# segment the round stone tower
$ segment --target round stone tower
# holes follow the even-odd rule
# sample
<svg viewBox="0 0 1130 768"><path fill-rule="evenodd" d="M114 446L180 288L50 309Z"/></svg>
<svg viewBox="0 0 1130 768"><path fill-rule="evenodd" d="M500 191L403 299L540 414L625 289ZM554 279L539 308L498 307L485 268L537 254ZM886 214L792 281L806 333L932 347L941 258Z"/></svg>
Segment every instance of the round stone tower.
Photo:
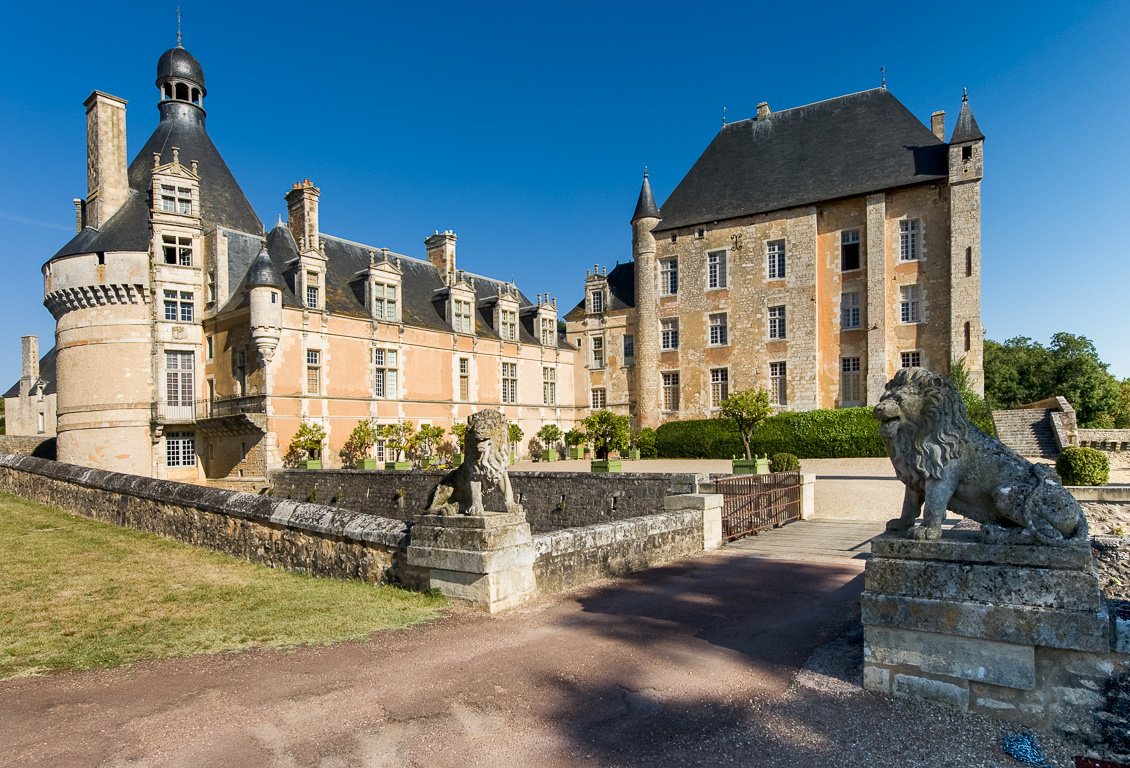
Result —
<svg viewBox="0 0 1130 768"><path fill-rule="evenodd" d="M636 310L635 366L636 416L639 426L654 428L659 425L659 389L658 370L659 326L657 288L656 242L652 231L659 222L660 212L655 203L645 169L642 187L631 223L633 231L633 257L635 264L635 296Z"/></svg>
<svg viewBox="0 0 1130 768"><path fill-rule="evenodd" d="M248 272L247 287L249 292L251 337L266 371L281 337L282 313L282 292L283 282L272 262L264 245Z"/></svg>

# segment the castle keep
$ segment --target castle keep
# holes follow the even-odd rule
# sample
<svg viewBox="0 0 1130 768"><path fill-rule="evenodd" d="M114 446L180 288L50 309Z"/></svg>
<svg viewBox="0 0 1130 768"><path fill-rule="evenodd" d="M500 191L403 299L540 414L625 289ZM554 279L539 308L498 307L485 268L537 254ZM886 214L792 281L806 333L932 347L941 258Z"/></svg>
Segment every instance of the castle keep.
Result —
<svg viewBox="0 0 1130 768"><path fill-rule="evenodd" d="M724 126L662 206L656 205L646 173L632 220L632 262L588 272L584 299L566 315L568 338L585 358L590 406L631 414L640 426L654 426L669 420L711 417L731 390L767 387L776 406L796 410L874 405L897 367L924 366L943 373L961 359L976 389L983 390L980 308L980 195L984 140L965 97L950 142L945 141L944 113L936 112L928 129L884 87L775 113L763 102L754 118Z"/></svg>
<svg viewBox="0 0 1130 768"><path fill-rule="evenodd" d="M205 130L205 79L200 63L179 44L160 56L157 74L160 120L151 137L127 165L124 100L96 91L87 101L88 195L76 203L76 235L43 266L45 303L57 322L54 381L57 392L57 452L60 461L147 476L246 487L261 485L269 468L281 466L283 454L304 419L321 423L329 433L322 459L336 466L338 452L359 420L372 418L382 425L402 420L447 427L486 406L497 407L530 436L549 421L569 429L575 423L573 349L558 336L556 300L547 293L532 301L510 283L474 275L456 266L456 234L438 231L427 239L421 259L328 235L319 226L320 190L305 179L285 194L289 219L266 231Z"/></svg>

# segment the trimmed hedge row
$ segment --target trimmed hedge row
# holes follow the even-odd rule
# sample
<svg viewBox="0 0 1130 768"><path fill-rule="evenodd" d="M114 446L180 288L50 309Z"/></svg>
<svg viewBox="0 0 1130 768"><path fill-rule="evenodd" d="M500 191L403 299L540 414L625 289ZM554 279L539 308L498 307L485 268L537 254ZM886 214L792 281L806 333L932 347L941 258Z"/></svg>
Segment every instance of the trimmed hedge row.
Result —
<svg viewBox="0 0 1130 768"><path fill-rule="evenodd" d="M757 455L789 453L801 458L887 457L886 447L878 433L879 423L874 418L870 407L798 412L786 411L765 419L758 427L751 442L751 451ZM727 459L735 456L744 457L744 448L734 423L726 418L668 422L657 429L657 447L660 458L710 458Z"/></svg>

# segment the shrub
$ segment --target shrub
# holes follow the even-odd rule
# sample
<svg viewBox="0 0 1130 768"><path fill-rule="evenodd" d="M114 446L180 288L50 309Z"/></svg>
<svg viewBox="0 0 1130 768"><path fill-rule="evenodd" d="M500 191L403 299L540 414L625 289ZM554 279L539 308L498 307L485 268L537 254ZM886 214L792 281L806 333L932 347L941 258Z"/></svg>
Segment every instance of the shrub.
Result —
<svg viewBox="0 0 1130 768"><path fill-rule="evenodd" d="M606 460L612 450L621 453L628 449L630 433L630 417L626 415L618 415L606 410L597 410L583 420L586 432L591 440L595 454L598 458Z"/></svg>
<svg viewBox="0 0 1130 768"><path fill-rule="evenodd" d="M387 440L387 447L393 450L392 461L398 461L403 460L404 452L412 447L412 437L415 432L415 426L407 420L403 420L397 423L384 425L379 430L379 435Z"/></svg>
<svg viewBox="0 0 1130 768"><path fill-rule="evenodd" d="M636 439L636 445L640 453L641 459L654 459L658 457L656 435L656 430L648 427L640 429Z"/></svg>
<svg viewBox="0 0 1130 768"><path fill-rule="evenodd" d="M544 449L556 451L558 442L561 440L562 432L556 424L548 423L541 427L536 434L536 438L540 441Z"/></svg>
<svg viewBox="0 0 1130 768"><path fill-rule="evenodd" d="M731 420L707 419L669 422L662 425L656 430L656 445L659 458L731 458L745 452L735 424Z"/></svg>
<svg viewBox="0 0 1130 768"><path fill-rule="evenodd" d="M800 461L794 454L782 452L773 455L770 459L770 468L772 472L800 471Z"/></svg>
<svg viewBox="0 0 1130 768"><path fill-rule="evenodd" d="M458 422L453 424L450 430L452 435L455 437L455 441L457 448L456 452L461 454L465 452L465 438L468 427L467 422Z"/></svg>
<svg viewBox="0 0 1130 768"><path fill-rule="evenodd" d="M1109 461L1106 455L1100 451L1092 448L1070 446L1063 449L1056 462L1056 470L1065 485L1090 486L1101 486L1106 485L1109 479Z"/></svg>
<svg viewBox="0 0 1130 768"><path fill-rule="evenodd" d="M322 445L326 437L326 430L320 423L304 420L297 431L289 447L289 451L304 451L308 453L310 459L320 459Z"/></svg>
<svg viewBox="0 0 1130 768"><path fill-rule="evenodd" d="M574 447L585 444L587 437L582 431L574 428L565 432L563 439L567 446Z"/></svg>
<svg viewBox="0 0 1130 768"><path fill-rule="evenodd" d="M377 427L371 419L365 419L358 422L339 454L346 466L351 466L359 459L366 458L379 436Z"/></svg>

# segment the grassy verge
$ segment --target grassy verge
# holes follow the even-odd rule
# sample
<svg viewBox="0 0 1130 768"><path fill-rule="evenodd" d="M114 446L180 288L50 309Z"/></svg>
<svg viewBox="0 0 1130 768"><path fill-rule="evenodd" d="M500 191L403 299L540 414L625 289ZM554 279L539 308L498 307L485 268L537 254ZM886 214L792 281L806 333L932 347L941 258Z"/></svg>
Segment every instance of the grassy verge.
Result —
<svg viewBox="0 0 1130 768"><path fill-rule="evenodd" d="M308 577L276 570L187 545L85 519L0 492L0 679L50 672L115 666L140 660L266 646L273 647L324 643L363 637L376 630L401 627L435 618L446 603L442 597L421 595L396 588Z"/></svg>

